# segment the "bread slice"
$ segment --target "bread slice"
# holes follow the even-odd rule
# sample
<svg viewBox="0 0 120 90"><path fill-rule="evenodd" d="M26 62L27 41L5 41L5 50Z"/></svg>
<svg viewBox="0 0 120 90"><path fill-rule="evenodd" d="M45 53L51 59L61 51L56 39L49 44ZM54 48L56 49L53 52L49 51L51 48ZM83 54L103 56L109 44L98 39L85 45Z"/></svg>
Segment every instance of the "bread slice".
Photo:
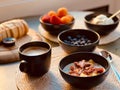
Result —
<svg viewBox="0 0 120 90"><path fill-rule="evenodd" d="M27 34L28 30L28 26L26 22L24 20L20 19L16 19L11 21L18 27L19 31L19 36L21 37Z"/></svg>
<svg viewBox="0 0 120 90"><path fill-rule="evenodd" d="M0 24L0 29L2 37L2 39L7 38L7 33L4 27Z"/></svg>
<svg viewBox="0 0 120 90"><path fill-rule="evenodd" d="M12 23L17 27L18 31L18 36L19 38L23 36L23 31L20 25L19 26L19 21L17 20L12 20L11 23Z"/></svg>
<svg viewBox="0 0 120 90"><path fill-rule="evenodd" d="M21 20L19 20L19 23L21 27L23 32L23 36L26 35L26 30L23 23L22 24Z"/></svg>
<svg viewBox="0 0 120 90"><path fill-rule="evenodd" d="M12 35L12 37L17 38L18 38L18 30L16 26L12 23L10 22L12 21L9 21L2 24L7 27L7 29L8 27Z"/></svg>
<svg viewBox="0 0 120 90"><path fill-rule="evenodd" d="M25 36L27 34L29 30L29 26L28 25L25 21L21 19L22 20L20 20L23 25L24 25L25 31Z"/></svg>
<svg viewBox="0 0 120 90"><path fill-rule="evenodd" d="M3 25L5 24L1 24L1 27L2 25L5 30L7 34L7 37L12 37L12 34L9 28L5 26Z"/></svg>

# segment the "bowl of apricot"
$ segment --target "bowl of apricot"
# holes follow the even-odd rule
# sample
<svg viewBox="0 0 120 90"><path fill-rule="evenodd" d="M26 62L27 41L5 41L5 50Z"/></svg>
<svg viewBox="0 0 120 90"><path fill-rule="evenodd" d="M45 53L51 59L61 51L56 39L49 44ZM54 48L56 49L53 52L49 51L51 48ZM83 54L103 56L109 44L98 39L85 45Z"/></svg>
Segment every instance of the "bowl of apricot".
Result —
<svg viewBox="0 0 120 90"><path fill-rule="evenodd" d="M87 88L87 90L94 87L98 86L100 84L105 80L109 73L110 67L110 65L106 58L103 57L95 53L89 52L76 52L78 53L74 53L70 54L67 56L61 59L60 63L59 64L59 68L60 74L61 74L63 79L72 86L75 87L79 88L81 90L86 90Z"/></svg>
<svg viewBox="0 0 120 90"><path fill-rule="evenodd" d="M41 25L43 29L52 35L56 35L56 36L61 32L67 29L71 29L73 27L74 23L74 21L75 21L73 16L69 14L67 9L65 8L60 8L56 11L50 11L46 14L45 14L42 16L41 16L39 20Z"/></svg>

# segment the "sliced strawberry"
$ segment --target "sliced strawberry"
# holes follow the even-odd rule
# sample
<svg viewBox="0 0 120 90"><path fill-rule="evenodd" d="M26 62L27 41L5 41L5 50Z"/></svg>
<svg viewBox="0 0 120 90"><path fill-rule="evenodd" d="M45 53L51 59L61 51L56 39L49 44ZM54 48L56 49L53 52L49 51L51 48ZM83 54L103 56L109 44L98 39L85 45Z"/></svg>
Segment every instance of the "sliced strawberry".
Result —
<svg viewBox="0 0 120 90"><path fill-rule="evenodd" d="M51 15L50 22L52 24L57 24L55 25L62 24L60 17L59 17L55 15L53 15L52 17Z"/></svg>

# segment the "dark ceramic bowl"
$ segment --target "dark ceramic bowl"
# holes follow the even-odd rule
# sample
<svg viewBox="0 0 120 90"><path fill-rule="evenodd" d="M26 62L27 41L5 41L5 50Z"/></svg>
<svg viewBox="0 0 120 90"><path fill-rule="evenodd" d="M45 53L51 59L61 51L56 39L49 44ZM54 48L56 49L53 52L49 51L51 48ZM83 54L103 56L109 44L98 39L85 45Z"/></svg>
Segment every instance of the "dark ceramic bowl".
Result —
<svg viewBox="0 0 120 90"><path fill-rule="evenodd" d="M106 25L102 25L92 24L90 21L97 16L101 14L99 13L94 13L86 15L84 19L85 19L85 24L87 28L93 30L97 32L102 36L106 35L110 33L115 30L119 23L119 18L116 16L113 18L114 22L113 24ZM113 14L106 13L102 15L107 15L105 16L109 17Z"/></svg>
<svg viewBox="0 0 120 90"><path fill-rule="evenodd" d="M61 32L67 29L71 29L73 27L75 20L74 18L73 21L71 23L67 24L63 24L57 25L49 23L46 23L41 20L42 17L41 16L39 20L40 22L40 23L44 30L51 34L52 35L56 36Z"/></svg>
<svg viewBox="0 0 120 90"><path fill-rule="evenodd" d="M61 32L58 36L58 40L60 45L63 49L64 51L68 53L79 52L92 52L96 47L99 43L100 38L99 34L93 31L84 29L70 29L72 30L68 30ZM71 38L75 38L80 35L81 37L83 35L89 39L90 41L91 39L91 43L90 43L86 45L77 45L79 46L75 45L68 43L64 42L68 39L69 36L73 37Z"/></svg>
<svg viewBox="0 0 120 90"><path fill-rule="evenodd" d="M78 53L74 53L67 56L62 59L59 64L59 70L64 80L68 83L74 87L81 88L82 90L87 89L93 88L94 87L98 85L103 82L106 78L109 72L110 66L108 61L103 57L97 54L89 52L82 52L84 53L76 52ZM73 76L67 73L64 69L65 66L74 62L77 61L84 60L82 59L86 60L93 59L93 61L101 65L105 68L105 72L102 73L98 75L94 76L85 77Z"/></svg>

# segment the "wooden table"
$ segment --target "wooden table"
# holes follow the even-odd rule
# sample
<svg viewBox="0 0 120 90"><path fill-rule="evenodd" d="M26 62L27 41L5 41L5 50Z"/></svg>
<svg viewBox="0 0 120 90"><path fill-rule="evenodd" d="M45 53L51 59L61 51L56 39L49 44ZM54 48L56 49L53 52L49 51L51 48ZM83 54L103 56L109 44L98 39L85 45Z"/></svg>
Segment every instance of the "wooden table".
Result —
<svg viewBox="0 0 120 90"><path fill-rule="evenodd" d="M21 75L21 72L19 72L19 62L11 63L10 64L0 65L0 90L17 90L16 84L18 85L19 82L16 83L17 79L20 81L20 78L17 77L21 77L19 75ZM117 81L112 71L110 72L110 74L107 79L109 79L108 81L106 79L104 83L97 87L96 87L99 88L99 90L102 90L103 89L103 90L120 90L120 84ZM56 68L57 66L53 65L55 60L55 63L57 63L56 65L59 63L59 60L63 57L62 54L64 54L64 53L60 47L55 47L55 48L53 48L53 50L52 50L52 63L51 63L51 69L50 69L50 72L49 71L47 75L49 75L50 74L50 77L52 77L58 73L58 71L55 72L54 71L51 71L52 68L54 68L55 67L56 69L58 69ZM72 88L61 77L59 77L60 75L57 76L56 78L59 77L61 81L62 80L62 85L61 82L57 82L55 80L54 85L57 85L57 87L51 87L52 89L51 90L63 90L63 88L61 88L61 85L63 86L64 83L64 87L66 87L66 89L64 88L64 90L75 90ZM120 57L113 54L112 55L114 60L114 63L117 68L119 71L120 72L120 67L117 67L120 66L120 63L119 60L120 60ZM50 90L50 89L47 88L47 89L40 89L40 90ZM79 26L82 28L83 26L82 25ZM98 89L93 89L93 90L98 90ZM52 74L49 73L52 72ZM59 79L56 79L56 80L59 80ZM103 88L106 87L106 89ZM28 89L25 89L25 90L28 90ZM33 90L35 90L34 88ZM60 52L57 52L60 51ZM60 89L59 86L60 86ZM83 12L83 13L85 13ZM51 76L51 75L53 75ZM52 80L52 78L51 79ZM40 84L40 83L38 85ZM34 84L33 85L34 86ZM56 88L58 88L56 89ZM83 16L82 17L83 17ZM98 50L99 51L99 50ZM109 78L110 78L110 79ZM37 88L37 87L36 87ZM29 89L30 90L30 89Z"/></svg>
<svg viewBox="0 0 120 90"><path fill-rule="evenodd" d="M78 90L80 89L76 89L72 87L64 81L59 72L58 67L59 62L61 59L62 58L67 55L61 48L62 47L56 47L52 49L52 57L50 71L45 75L41 78L29 78L26 74L19 71L19 62L15 63L14 63L3 65L0 66L0 90L17 90L17 87L21 88L19 89L22 90ZM110 72L106 80L100 85L95 88L94 88L90 90L120 90L120 82L119 84L115 76L112 71L111 69ZM113 57L115 67L119 70L120 73L120 61L119 63L120 57L117 56L111 53ZM101 51L99 50L101 49L96 49L96 50L95 52Z"/></svg>

